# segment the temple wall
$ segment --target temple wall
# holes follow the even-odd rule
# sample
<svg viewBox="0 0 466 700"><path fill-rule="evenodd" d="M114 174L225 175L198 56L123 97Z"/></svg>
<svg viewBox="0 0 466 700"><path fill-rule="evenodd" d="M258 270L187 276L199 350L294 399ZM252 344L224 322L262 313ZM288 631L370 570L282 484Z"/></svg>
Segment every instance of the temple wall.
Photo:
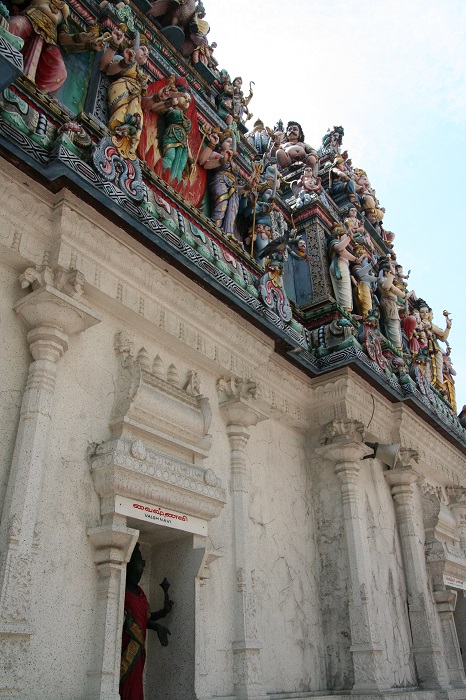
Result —
<svg viewBox="0 0 466 700"><path fill-rule="evenodd" d="M68 348L59 360L40 491L27 495L38 509L30 565L30 662L34 671L17 680L30 700L116 698L115 693L91 690L88 674L97 661L93 645L104 601L118 599L118 585L102 595L93 536L88 533L103 523L122 531L129 540L136 521L127 522L122 515L100 517L109 504L98 497L89 462L98 445L109 443L131 349L131 360L155 376L155 365L166 386L170 373L181 397L192 371L211 410L211 446L193 449L175 428L188 420L187 398L179 399L172 435L159 435L131 424L133 443L140 430L145 445L210 472L205 483L223 488L225 497L212 505L207 538L189 534L172 543L154 539L150 527L140 534L148 562L146 592L160 601L159 576L170 577L175 608L167 623L173 636L166 651L150 640L146 681L153 700L173 691L178 700L240 697L238 687L249 686L248 697L330 690L348 691L356 681L352 655L356 618L350 619L348 597L360 594L362 608L369 607L381 688L412 687L417 681L412 654L404 566L393 500L382 463L373 459L359 461L354 508L363 553L348 546L349 519L342 502L341 476L322 446L322 431L332 422L368 425L368 437L418 450L425 476L441 488L464 480L465 464L462 455L408 408L391 403L348 368L313 381L274 354L273 341L65 189L52 195L5 163L7 197L1 201L6 214L0 221L1 272L0 309L2 324L0 435L0 502L4 503L23 393L30 363L26 325L12 308L32 290L19 284L18 276L32 266L75 268L84 275L84 299L100 321L69 338ZM227 400L219 398L218 383L225 377L234 382L255 382L255 394L238 395L238 405L253 418L233 418ZM244 665L233 658L232 645L242 624ZM424 536L419 498L414 509L419 541ZM244 445L234 443L226 425L244 431ZM117 609L107 615L120 630ZM152 416L153 430L164 417L161 412ZM112 652L103 651L104 667Z"/></svg>

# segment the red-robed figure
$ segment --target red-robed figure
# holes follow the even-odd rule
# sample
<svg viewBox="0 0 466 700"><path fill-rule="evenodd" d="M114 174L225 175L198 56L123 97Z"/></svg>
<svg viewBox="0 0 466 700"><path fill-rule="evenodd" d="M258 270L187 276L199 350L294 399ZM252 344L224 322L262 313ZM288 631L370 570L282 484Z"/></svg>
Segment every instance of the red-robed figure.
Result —
<svg viewBox="0 0 466 700"><path fill-rule="evenodd" d="M151 629L156 631L162 646L167 646L169 630L161 625L157 624L156 620L163 618L171 611L173 603L168 596L168 583L165 579L161 585L165 595L164 608L157 612L151 613L148 601L139 584L145 564L137 543L127 566L125 600L125 615L122 639L122 651L120 675L120 695L123 700L144 700L143 683L143 673L146 653L145 648L146 629Z"/></svg>

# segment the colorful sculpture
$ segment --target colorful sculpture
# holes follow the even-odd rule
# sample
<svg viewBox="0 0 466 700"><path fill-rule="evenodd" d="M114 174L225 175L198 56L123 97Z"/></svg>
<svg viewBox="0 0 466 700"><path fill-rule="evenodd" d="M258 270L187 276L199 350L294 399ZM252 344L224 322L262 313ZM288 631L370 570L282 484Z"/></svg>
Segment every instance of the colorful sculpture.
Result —
<svg viewBox="0 0 466 700"><path fill-rule="evenodd" d="M211 45L206 40L196 47L191 55L191 60L194 66L195 65L200 62L210 69L213 73L217 73L218 66L218 62L213 55L214 51L217 47L217 43L213 41Z"/></svg>
<svg viewBox="0 0 466 700"><path fill-rule="evenodd" d="M195 11L189 22L185 31L186 37L184 44L183 42L182 51L183 55L187 57L192 55L196 51L200 51L199 52L207 46L207 36L210 31L210 26L204 18L205 16L205 9L201 1L199 1Z"/></svg>
<svg viewBox="0 0 466 700"><path fill-rule="evenodd" d="M253 96L252 88L253 82L251 81L249 85L249 94L245 98L242 89L243 80L240 76L234 78L232 86L233 110L233 117L237 122L244 123L254 116L249 111L248 106Z"/></svg>
<svg viewBox="0 0 466 700"><path fill-rule="evenodd" d="M254 147L257 152L261 155L265 155L269 150L271 143L271 139L273 135L270 129L269 130L259 118L254 123L253 130L247 133L245 137L249 144Z"/></svg>
<svg viewBox="0 0 466 700"><path fill-rule="evenodd" d="M152 7L148 12L148 16L155 17L162 27L175 26L185 29L189 24L196 11L196 0L153 0Z"/></svg>
<svg viewBox="0 0 466 700"><path fill-rule="evenodd" d="M344 134L344 130L342 126L334 126L333 129L328 129L322 140L322 146L321 153L326 155L329 154L333 154L337 155L340 153Z"/></svg>
<svg viewBox="0 0 466 700"><path fill-rule="evenodd" d="M247 251L258 260L264 248L271 241L285 234L285 225L282 213L275 208L275 199L278 189L278 175L276 166L268 166L263 174L261 174L261 161L254 163L252 176L248 182L248 189L240 200L240 215L246 220L247 232L244 242Z"/></svg>
<svg viewBox="0 0 466 700"><path fill-rule="evenodd" d="M328 252L331 263L329 270L333 289L336 301L341 306L348 312L352 312L353 304L351 280L349 270L349 262L359 262L359 258L352 254L348 249L353 239L352 234L348 233L342 225L335 223L332 227L332 232L331 237L328 243Z"/></svg>
<svg viewBox="0 0 466 700"><path fill-rule="evenodd" d="M142 66L147 62L149 52L146 42L137 33L132 46L124 47L121 55L115 53L123 46L124 34L120 28L113 30L110 45L102 55L99 68L108 75L116 77L109 87L108 91L109 119L109 129L111 133L113 142L122 156L131 160L136 160L136 151L140 138L143 122L143 99L147 92L148 77ZM158 102L154 100L149 101L150 108L163 107L163 98L168 97L168 93L159 96Z"/></svg>
<svg viewBox="0 0 466 700"><path fill-rule="evenodd" d="M373 293L377 286L377 277L374 275L371 260L366 250L360 245L355 245L353 249L353 253L357 260L351 267L351 278L354 288L354 295L356 308L363 320L367 319L374 306L373 301Z"/></svg>
<svg viewBox="0 0 466 700"><path fill-rule="evenodd" d="M444 378L443 374L444 370L444 355L438 341L446 342L449 336L452 322L447 311L443 311L446 321L445 329L442 329L433 323L433 311L423 299L419 299L415 305L419 312L421 320L421 325L427 339L427 352L432 362L431 370L429 378L439 389L443 389Z"/></svg>
<svg viewBox="0 0 466 700"><path fill-rule="evenodd" d="M180 181L189 177L189 172L188 165L189 155L188 136L191 129L191 122L186 114L191 102L191 94L185 86L177 87L178 95L173 97L170 105L164 113L164 128L162 138L162 172L164 176L168 169L168 181Z"/></svg>
<svg viewBox="0 0 466 700"><path fill-rule="evenodd" d="M378 287L381 314L381 318L384 325L386 337L401 352L402 346L401 326L398 305L398 299L408 299L410 294L403 291L394 284L395 276L395 266L393 260L388 256L379 258L379 271L377 287Z"/></svg>
<svg viewBox="0 0 466 700"><path fill-rule="evenodd" d="M343 155L337 155L332 164L329 175L329 186L331 195L334 196L346 193L349 199L357 208L361 208L361 199L356 190L356 185L354 180L347 160L344 153Z"/></svg>
<svg viewBox="0 0 466 700"><path fill-rule="evenodd" d="M198 127L198 115L195 100L184 78L176 78L172 77L149 83L146 96L143 101L143 105L152 101L156 109L144 110L144 124L138 148L138 156L146 162L147 166L168 183L180 194L196 207L201 205L206 189L207 173L197 160L208 132L212 129L207 125L203 125L206 130L201 133ZM162 98L162 103L156 102Z"/></svg>
<svg viewBox="0 0 466 700"><path fill-rule="evenodd" d="M381 207L376 195L375 191L372 187L365 171L355 167L354 171L355 175L356 189L366 216L369 222L374 225L382 221L385 213L385 209Z"/></svg>
<svg viewBox="0 0 466 700"><path fill-rule="evenodd" d="M290 232L287 230L284 235L273 240L264 247L258 257L264 261L265 273L260 279L259 286L259 291L261 299L268 308L276 313L283 321L290 321L292 313L290 305L283 286L283 277L284 265L287 255L290 238ZM291 233L296 234L295 229Z"/></svg>
<svg viewBox="0 0 466 700"><path fill-rule="evenodd" d="M239 194L244 192L244 188L238 188L238 170L233 160L234 154L234 141L232 132L228 129L220 137L214 133L209 136L209 145L200 153L199 162L206 170L214 170L210 182L210 189L212 201L212 207L211 218L216 225L223 230L226 235L234 237L235 221L239 206Z"/></svg>
<svg viewBox="0 0 466 700"><path fill-rule="evenodd" d="M322 182L321 178L314 175L312 167L306 166L299 180L291 182L291 186L296 198L295 208L298 209L308 204L313 201L313 195L318 197L326 207L329 207L329 203L322 186Z"/></svg>
<svg viewBox="0 0 466 700"><path fill-rule="evenodd" d="M24 72L26 77L35 82L38 88L51 95L55 94L62 86L66 79L67 73L60 47L75 52L94 50L99 31L97 27L91 28L89 32L70 33L67 20L70 12L69 6L65 0L31 0L27 7L17 15L11 17L9 21L9 31L24 40L22 52L24 56ZM25 4L25 0L18 0L15 5L20 6Z"/></svg>
<svg viewBox="0 0 466 700"><path fill-rule="evenodd" d="M311 167L314 176L318 176L318 169L319 157L317 152L313 147L306 143L303 131L301 125L297 122L293 121L289 121L287 125L286 134L286 139L283 143L276 142L271 152L277 158L277 162L280 169L286 168L295 163L301 162Z"/></svg>

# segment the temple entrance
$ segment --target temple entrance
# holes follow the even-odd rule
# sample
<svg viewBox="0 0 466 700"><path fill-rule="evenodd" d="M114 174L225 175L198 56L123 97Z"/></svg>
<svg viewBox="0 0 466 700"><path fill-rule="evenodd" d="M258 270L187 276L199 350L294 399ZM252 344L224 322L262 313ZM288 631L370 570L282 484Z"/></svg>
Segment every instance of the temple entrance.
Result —
<svg viewBox="0 0 466 700"><path fill-rule="evenodd" d="M461 654L464 667L466 671L466 591L462 590L457 590L458 595L454 614L454 618L458 639Z"/></svg>
<svg viewBox="0 0 466 700"><path fill-rule="evenodd" d="M193 534L176 529L146 523L128 517L128 526L140 531L139 542L142 555L146 562L144 573L139 584L147 596L152 612L163 608L164 594L160 584L166 576L170 584L169 595L174 602L173 611L157 622L170 630L168 647L162 647L155 631L147 630L146 645L147 652L144 676L145 700L163 700L170 697L188 700L195 698L195 647L196 579L202 559L203 549L193 549Z"/></svg>

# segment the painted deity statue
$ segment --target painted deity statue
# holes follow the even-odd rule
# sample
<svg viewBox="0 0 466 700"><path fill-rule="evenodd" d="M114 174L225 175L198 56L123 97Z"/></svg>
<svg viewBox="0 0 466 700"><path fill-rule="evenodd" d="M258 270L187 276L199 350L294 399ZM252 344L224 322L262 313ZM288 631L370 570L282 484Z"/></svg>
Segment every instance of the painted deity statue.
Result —
<svg viewBox="0 0 466 700"><path fill-rule="evenodd" d="M197 5L196 10L191 19L185 31L186 39L182 47L182 54L187 57L192 55L195 51L201 52L207 44L207 36L210 31L210 27L208 23L205 19L205 8L200 0Z"/></svg>
<svg viewBox="0 0 466 700"><path fill-rule="evenodd" d="M358 258L348 250L348 246L352 243L353 239L352 234L348 233L342 225L335 223L332 228L332 232L328 245L328 252L331 263L329 269L333 289L336 301L341 306L347 311L351 312L353 308L353 301L351 279L349 269L349 262L360 262Z"/></svg>
<svg viewBox="0 0 466 700"><path fill-rule="evenodd" d="M329 204L322 186L321 178L314 175L313 170L311 166L306 166L304 169L300 179L291 183L291 187L296 197L296 201L295 208L300 208L311 202L313 200L312 195L316 195L328 208Z"/></svg>
<svg viewBox="0 0 466 700"><path fill-rule="evenodd" d="M232 131L227 130L220 137L215 132L209 135L209 144L204 148L199 157L199 162L205 169L214 171L210 180L210 189L212 201L212 209L211 218L215 224L223 230L226 235L234 237L235 221L239 206L239 194L245 190L238 185L238 170L233 160L234 154L234 140Z"/></svg>
<svg viewBox="0 0 466 700"><path fill-rule="evenodd" d="M398 301L399 298L407 300L411 294L400 290L394 283L395 279L395 266L391 258L383 256L379 260L379 272L377 285L378 289L381 313L381 317L384 324L386 336L391 343L398 349L402 350L401 322L400 321Z"/></svg>
<svg viewBox="0 0 466 700"><path fill-rule="evenodd" d="M246 98L242 90L243 79L239 76L234 78L232 86L233 90L232 92L233 102L233 113L234 119L238 122L244 123L253 117L249 110L248 106L253 96L252 87L251 87L254 83L250 82L249 93Z"/></svg>
<svg viewBox="0 0 466 700"><path fill-rule="evenodd" d="M272 150L271 154L277 158L278 167L282 169L286 168L295 163L303 163L308 166L310 166L315 177L318 175L319 161L319 157L317 151L305 142L305 138L300 123L293 121L289 121L287 125L285 140L282 142L276 142Z"/></svg>
<svg viewBox="0 0 466 700"><path fill-rule="evenodd" d="M363 219L358 219L356 207L350 207L347 217L344 220L345 225L349 231L353 233L354 238L357 243L365 247L372 258L376 252L370 234L365 230L364 221Z"/></svg>
<svg viewBox="0 0 466 700"><path fill-rule="evenodd" d="M137 150L141 137L144 120L144 110L160 114L168 112L166 131L162 140L165 169L172 167L177 175L184 170L188 156L186 138L191 125L183 114L189 106L191 97L189 91L173 89L174 78L170 79L165 86L151 96L147 96L148 76L144 68L149 55L149 50L145 38L136 32L133 44L125 47L123 32L118 28L113 30L110 44L101 57L100 69L108 75L115 78L108 88L109 120L109 129L114 144L123 158L131 160L137 160Z"/></svg>
<svg viewBox="0 0 466 700"><path fill-rule="evenodd" d="M95 50L99 32L96 26L87 32L82 32L71 34L68 27L69 7L65 0L31 0L20 14L12 16L9 21L9 32L25 40L22 52L24 56L24 72L26 77L35 82L39 89L51 95L55 94L63 85L67 77L67 73L60 46L70 51L77 52ZM18 0L14 5L20 7L25 4L25 0Z"/></svg>
<svg viewBox="0 0 466 700"><path fill-rule="evenodd" d="M162 27L173 26L178 26L184 30L189 24L196 11L196 0L152 0L152 7L147 13L149 16L156 17Z"/></svg>
<svg viewBox="0 0 466 700"><path fill-rule="evenodd" d="M395 264L395 283L401 290L407 291L408 286L407 281L409 279L411 272L409 269L407 274L404 274L404 267L400 264ZM416 299L416 296L413 294L411 298Z"/></svg>
<svg viewBox="0 0 466 700"><path fill-rule="evenodd" d="M203 63L207 67L213 72L217 74L218 68L218 62L213 54L215 49L217 48L217 43L213 41L210 45L205 38L205 42L196 47L191 55L191 60L194 65L199 62Z"/></svg>
<svg viewBox="0 0 466 700"><path fill-rule="evenodd" d="M276 166L271 165L266 168L258 182L253 169L253 175L248 184L248 189L240 200L240 213L247 223L247 235L244 241L246 249L258 260L264 248L272 241L285 234L285 226L283 215L275 206L275 195L279 188L277 187L278 177ZM254 164L259 166L259 174L261 167L260 162Z"/></svg>
<svg viewBox="0 0 466 700"><path fill-rule="evenodd" d="M133 160L137 159L136 150L139 142L143 124L143 100L147 92L148 77L142 66L147 62L149 52L148 47L137 34L132 46L123 49L123 55L117 55L116 51L123 45L124 35L121 29L113 29L112 38L109 46L103 54L100 63L100 69L108 75L116 77L108 88L109 120L109 129L112 135L112 140L123 158Z"/></svg>
<svg viewBox="0 0 466 700"><path fill-rule="evenodd" d="M288 255L290 240L290 236L295 237L297 231L294 229L290 232L287 227L283 235L269 242L263 249L258 257L263 263L265 271L259 282L259 293L263 302L269 309L274 311L283 321L288 322L291 318L292 312L283 284L283 279L284 265ZM300 260L304 258L298 256Z"/></svg>
<svg viewBox="0 0 466 700"><path fill-rule="evenodd" d="M381 207L376 195L375 191L372 187L365 171L357 168L353 169L355 174L356 190L360 197L365 214L369 222L374 226L382 221L385 213L385 209Z"/></svg>
<svg viewBox="0 0 466 700"><path fill-rule="evenodd" d="M328 129L322 140L322 151L326 154L331 154L338 155L341 151L344 133L344 128L341 126L334 126L333 129Z"/></svg>
<svg viewBox="0 0 466 700"><path fill-rule="evenodd" d="M349 199L356 207L360 208L361 204L361 199L356 190L356 184L354 180L350 162L345 158L345 154L335 156L329 175L329 184L330 194L334 196L346 193Z"/></svg>
<svg viewBox="0 0 466 700"><path fill-rule="evenodd" d="M215 98L216 102L217 111L220 117L224 120L228 127L233 133L236 139L239 138L237 122L234 118L233 87L229 73L224 68L220 72L220 81L222 86L221 90Z"/></svg>
<svg viewBox="0 0 466 700"><path fill-rule="evenodd" d="M373 308L373 293L377 286L377 278L373 273L372 262L365 248L360 245L355 245L353 249L353 253L359 260L351 266L351 278L354 288L354 295L357 311L365 320Z"/></svg>
<svg viewBox="0 0 466 700"><path fill-rule="evenodd" d="M252 131L248 132L245 136L248 143L255 148L258 153L263 156L268 152L271 144L272 133L270 129L265 126L261 119L257 119L254 123Z"/></svg>
<svg viewBox="0 0 466 700"><path fill-rule="evenodd" d="M451 349L447 341L447 350L443 354L443 374L445 390L444 391L447 399L452 406L454 412L456 413L457 409L456 402L455 377L457 373L452 364L451 357Z"/></svg>
<svg viewBox="0 0 466 700"><path fill-rule="evenodd" d="M421 318L422 328L426 335L427 341L427 351L432 360L432 375L431 380L439 388L443 387L444 380L443 353L438 341L446 342L449 336L452 322L449 317L448 312L444 312L446 323L445 329L442 329L433 323L433 314L432 310L424 300L420 299L415 303Z"/></svg>
<svg viewBox="0 0 466 700"><path fill-rule="evenodd" d="M345 226L347 227L348 231L352 233L356 238L360 237L364 237L365 232L364 221L357 218L357 210L355 207L351 207L348 211L348 215L344 220Z"/></svg>
<svg viewBox="0 0 466 700"><path fill-rule="evenodd" d="M165 595L163 608L157 612L151 612L147 598L139 585L145 565L138 543L136 545L126 569L126 585L124 607L125 613L122 638L122 649L120 673L120 697L124 700L144 700L143 679L146 652L145 647L146 633L147 629L156 631L162 646L167 646L170 632L167 628L157 623L158 619L164 618L172 610L173 602L169 600L168 593L169 584L166 580L161 584Z"/></svg>
<svg viewBox="0 0 466 700"><path fill-rule="evenodd" d="M180 181L189 177L189 173L188 162L190 158L188 142L188 138L191 128L191 120L185 115L191 103L191 94L187 88L183 86L177 86L178 95L171 97L171 103L164 113L164 128L162 138L162 174L165 175L166 171L169 170L169 181Z"/></svg>

